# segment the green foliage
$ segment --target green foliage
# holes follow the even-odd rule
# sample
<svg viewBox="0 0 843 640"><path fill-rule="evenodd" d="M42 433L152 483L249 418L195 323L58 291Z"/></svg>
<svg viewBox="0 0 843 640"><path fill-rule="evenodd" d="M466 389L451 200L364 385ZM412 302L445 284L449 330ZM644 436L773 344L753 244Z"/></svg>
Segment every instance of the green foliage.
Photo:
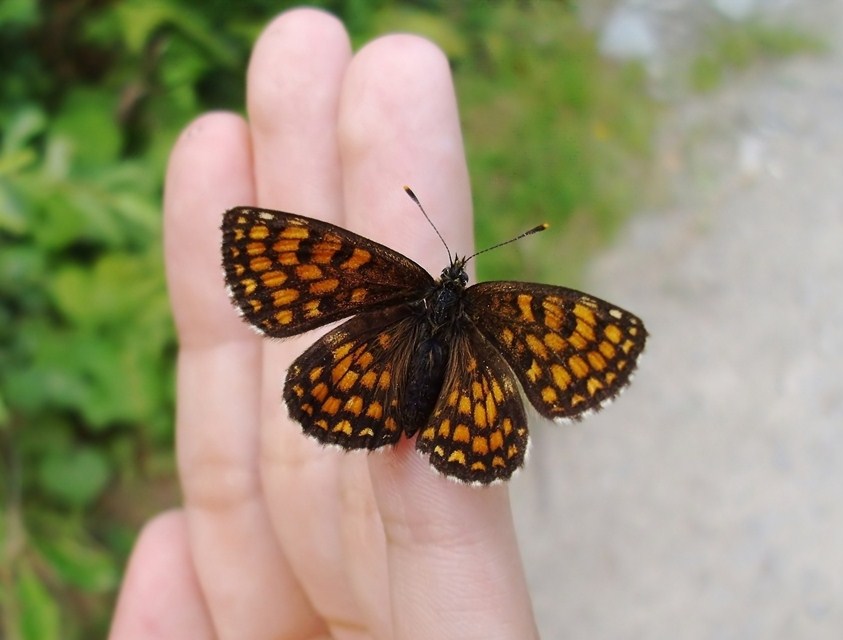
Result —
<svg viewBox="0 0 843 640"><path fill-rule="evenodd" d="M690 73L692 85L697 91L710 91L720 86L730 72L746 69L759 62L784 58L799 54L817 54L827 49L821 39L791 27L755 23L727 24L723 23L712 31L706 39L706 49L693 62Z"/></svg>
<svg viewBox="0 0 843 640"><path fill-rule="evenodd" d="M0 635L9 639L102 637L121 567L138 523L149 516L151 507L116 498L143 494L142 484L172 476L173 363L175 344L162 270L160 208L164 162L178 131L200 112L214 108L242 109L248 51L260 30L287 3L253 0L235 5L217 0L199 5L182 0L8 0L0 5L0 374L0 500ZM554 2L513 3L337 0L315 3L341 15L357 44L388 29L414 30L436 40L453 60L476 193L479 246L494 244L544 220L557 223L551 238L530 240L532 273L517 262L526 242L494 253L483 264L486 276L509 274L560 282L560 269L572 270L586 249L609 234L635 199L654 121L638 69L610 65L597 57L592 36L581 30L566 4ZM566 226L578 234L559 248Z"/></svg>

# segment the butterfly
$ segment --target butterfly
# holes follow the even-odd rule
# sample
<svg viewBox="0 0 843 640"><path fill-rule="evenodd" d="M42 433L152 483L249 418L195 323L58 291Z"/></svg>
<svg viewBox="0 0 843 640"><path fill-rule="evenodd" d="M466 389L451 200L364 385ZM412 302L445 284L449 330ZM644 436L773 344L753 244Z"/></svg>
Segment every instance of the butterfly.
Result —
<svg viewBox="0 0 843 640"><path fill-rule="evenodd" d="M467 483L483 485L508 479L523 464L528 445L528 423L521 391L540 415L558 421L575 420L611 400L629 381L648 335L640 318L592 295L559 286L508 281L483 282L469 286L466 264L472 257L452 256L437 280L411 259L385 246L337 226L301 215L254 207L236 207L225 212L222 224L222 253L226 284L239 313L263 335L283 339L350 317L317 340L293 362L287 373L283 395L291 417L314 439L349 450L373 450L416 435L416 447L443 475ZM428 217L412 190L404 189ZM520 236L543 230L544 224Z"/></svg>

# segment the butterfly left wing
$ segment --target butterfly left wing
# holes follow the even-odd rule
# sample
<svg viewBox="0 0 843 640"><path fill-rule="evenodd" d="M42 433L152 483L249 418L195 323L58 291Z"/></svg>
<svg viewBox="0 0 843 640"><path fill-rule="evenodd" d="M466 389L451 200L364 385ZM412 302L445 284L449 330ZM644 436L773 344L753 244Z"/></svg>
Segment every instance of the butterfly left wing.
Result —
<svg viewBox="0 0 843 640"><path fill-rule="evenodd" d="M483 282L467 288L465 298L465 313L476 327L498 350L516 373L527 397L540 414L551 419L577 419L590 410L596 410L619 393L628 383L645 344L647 333L640 319L615 305L578 291L549 285L515 282Z"/></svg>
<svg viewBox="0 0 843 640"><path fill-rule="evenodd" d="M284 391L284 398L292 418L301 424L305 433L325 444L335 444L345 449L374 449L397 441L402 432L398 410L399 399L398 390L404 387L410 351L417 340L415 333L419 326L406 307L399 306L356 316L326 334L295 360L288 371Z"/></svg>
<svg viewBox="0 0 843 640"><path fill-rule="evenodd" d="M385 246L329 223L290 213L252 207L237 207L224 213L222 225L222 250L225 279L233 299L246 319L265 335L281 338L292 336L355 314L416 299L434 283L432 277L418 264Z"/></svg>
<svg viewBox="0 0 843 640"><path fill-rule="evenodd" d="M507 479L523 464L528 445L527 420L515 377L505 361L476 330L469 326L454 334L448 368L439 398L426 427L420 431L416 446L418 450L429 455L430 463L442 473L467 483L484 484Z"/></svg>

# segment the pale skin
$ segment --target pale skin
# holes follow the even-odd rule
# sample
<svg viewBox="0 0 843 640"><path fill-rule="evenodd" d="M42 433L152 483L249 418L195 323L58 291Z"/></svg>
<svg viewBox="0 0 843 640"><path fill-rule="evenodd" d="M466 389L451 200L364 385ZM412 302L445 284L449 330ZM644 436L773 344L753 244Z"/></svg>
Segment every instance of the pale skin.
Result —
<svg viewBox="0 0 843 640"><path fill-rule="evenodd" d="M445 638L521 639L537 637L505 484L482 488L461 485L436 474L406 439L384 453L345 452L319 446L290 421L280 396L287 366L320 334L316 332L280 342L259 338L236 315L222 285L219 224L224 209L249 204L310 215L344 226L406 254L437 276L448 260L442 244L401 187L410 184L452 249L463 255L472 249L471 199L457 110L447 59L430 42L408 35L381 37L353 55L343 25L326 13L302 8L282 15L269 25L255 46L248 73L247 120L225 112L203 115L186 129L174 147L167 172L164 220L167 275L180 344L178 364L177 459L184 504L151 520L142 530L126 572L109 636L114 640L162 638L280 639Z"/></svg>

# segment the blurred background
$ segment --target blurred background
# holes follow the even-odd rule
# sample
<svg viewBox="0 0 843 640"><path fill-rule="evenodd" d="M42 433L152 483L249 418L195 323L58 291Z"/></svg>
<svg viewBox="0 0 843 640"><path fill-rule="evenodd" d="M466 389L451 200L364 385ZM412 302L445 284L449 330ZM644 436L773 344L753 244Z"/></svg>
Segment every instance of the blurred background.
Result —
<svg viewBox="0 0 843 640"><path fill-rule="evenodd" d="M815 531L768 499L785 473L788 503L822 524L843 524L839 476L843 454L834 423L843 415L836 389L811 384L825 369L812 361L758 389L744 383L782 370L782 359L765 359L781 330L808 340L842 317L837 306L821 315L810 312L843 268L833 257L843 240L839 201L829 196L817 211L814 199L839 182L812 168L839 169L843 92L839 50L841 13L835 2L819 0L630 0L483 2L341 0L310 3L342 17L357 47L381 33L399 30L427 35L447 53L455 76L475 197L477 247L489 246L544 220L554 231L523 243L481 257L481 279L504 277L586 287L642 316L654 337L634 388L592 423L567 429L534 427L533 458L513 486L516 513L539 621L545 637L668 638L842 637L843 558L820 553L792 566L760 550L816 549ZM125 561L140 526L151 514L178 502L173 446L173 369L176 346L165 290L160 239L162 180L167 154L179 130L198 114L211 109L244 110L244 76L252 43L271 17L297 3L263 0L193 3L182 0L4 0L0 5L0 466L0 636L12 640L103 637ZM754 410L786 396L781 378L795 386L793 402L740 440L749 457L729 458L731 419L753 424ZM804 389L821 395L797 430L828 474L817 476L807 458L792 461L788 437ZM806 290L792 260L751 268L758 253L788 259L788 255L828 259L810 266L817 289ZM758 476L739 476L738 503L729 499L734 474L754 462L761 465ZM817 251L790 235L805 226L814 231ZM817 347L830 351L839 332ZM781 299L764 296L785 286ZM761 217L744 217L744 204ZM818 535L833 550L834 537ZM721 547L707 542L722 533Z"/></svg>

